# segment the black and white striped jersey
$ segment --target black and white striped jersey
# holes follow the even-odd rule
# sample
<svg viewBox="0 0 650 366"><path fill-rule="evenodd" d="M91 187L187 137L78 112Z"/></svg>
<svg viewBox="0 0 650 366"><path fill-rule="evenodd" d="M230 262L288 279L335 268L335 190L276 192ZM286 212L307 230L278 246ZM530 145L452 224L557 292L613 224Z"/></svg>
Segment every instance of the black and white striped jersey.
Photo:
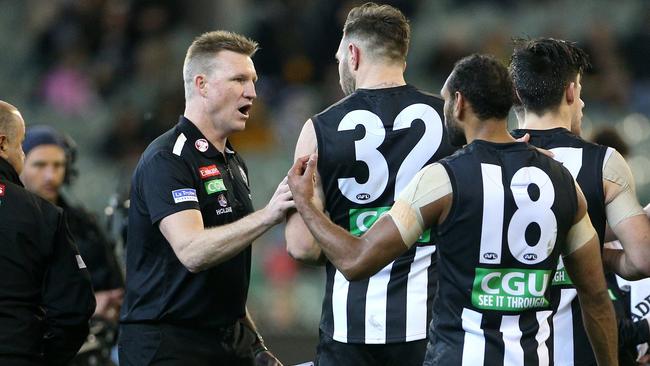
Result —
<svg viewBox="0 0 650 366"><path fill-rule="evenodd" d="M440 161L449 175L453 191L452 207L446 219L433 233L438 245L438 264L439 288L434 304L431 328L431 348L427 357L435 365L549 365L553 360L550 286L568 231L573 223L577 208L577 199L574 181L569 172L559 164L523 143L499 144L476 140L452 156Z"/></svg>
<svg viewBox="0 0 650 366"><path fill-rule="evenodd" d="M441 98L424 93L409 85L380 89L360 89L312 118L317 138L319 158L318 168L326 198L325 207L334 223L359 236L368 229L380 215L391 207L395 199L415 174L424 166L450 154L457 149L450 145L443 127L443 102ZM418 244L367 280L350 282L328 262L326 266L327 281L320 329L338 342L374 344L404 342L425 339L436 285L434 246L427 231L420 239Z"/></svg>
<svg viewBox="0 0 650 366"><path fill-rule="evenodd" d="M592 223L597 232L602 247L606 225L606 218L603 183L603 170L605 162L612 153L613 149L586 141L564 128L555 128L546 130L532 130L524 129L512 131L515 137L520 137L526 133L530 134L530 143L536 146L551 150L555 155L555 159L561 162L569 170L580 186L588 203L588 211ZM554 359L555 365L564 366L575 366L595 365L596 361L583 324L580 306L576 291L560 260L553 282L553 318L555 355Z"/></svg>

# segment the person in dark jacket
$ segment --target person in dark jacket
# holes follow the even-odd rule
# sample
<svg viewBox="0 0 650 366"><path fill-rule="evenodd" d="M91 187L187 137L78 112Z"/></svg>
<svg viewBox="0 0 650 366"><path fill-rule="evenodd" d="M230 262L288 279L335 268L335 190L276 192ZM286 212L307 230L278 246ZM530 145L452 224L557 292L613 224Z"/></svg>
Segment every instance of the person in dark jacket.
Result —
<svg viewBox="0 0 650 366"><path fill-rule="evenodd" d="M24 155L21 144L24 138L25 126L21 113L12 105L0 100L0 274L0 364L7 366L65 365L72 359L88 334L88 321L96 308L89 273L71 238L62 210L24 189L18 177L23 167Z"/></svg>
<svg viewBox="0 0 650 366"><path fill-rule="evenodd" d="M102 229L94 216L83 207L77 204L72 204L70 199L64 193L62 188L71 182L75 174L74 163L76 152L73 142L69 137L46 125L35 125L28 128L22 145L25 156L25 162L20 178L26 189L38 195L64 210L72 236L90 272L97 305L92 322L91 335L82 348L80 356L75 359L74 365L94 364L99 365L114 365L110 360L110 349L116 342L117 321L123 296L123 278L114 253L114 246Z"/></svg>

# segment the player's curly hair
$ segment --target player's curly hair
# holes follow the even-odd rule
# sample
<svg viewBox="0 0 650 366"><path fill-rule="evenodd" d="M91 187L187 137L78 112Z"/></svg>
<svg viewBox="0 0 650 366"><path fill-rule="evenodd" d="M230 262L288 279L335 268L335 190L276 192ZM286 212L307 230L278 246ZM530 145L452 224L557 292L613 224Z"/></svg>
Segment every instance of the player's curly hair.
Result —
<svg viewBox="0 0 650 366"><path fill-rule="evenodd" d="M447 83L448 90L454 100L456 91L460 92L470 103L475 114L482 120L494 118L500 119L506 118L513 104L514 98L512 82L506 67L494 57L489 55L472 54L457 61Z"/></svg>
<svg viewBox="0 0 650 366"><path fill-rule="evenodd" d="M515 49L511 57L509 70L518 96L526 110L533 112L540 115L559 106L566 87L572 82L576 81L577 76L590 68L589 56L573 42L549 38L540 38L531 40L523 39L515 39Z"/></svg>

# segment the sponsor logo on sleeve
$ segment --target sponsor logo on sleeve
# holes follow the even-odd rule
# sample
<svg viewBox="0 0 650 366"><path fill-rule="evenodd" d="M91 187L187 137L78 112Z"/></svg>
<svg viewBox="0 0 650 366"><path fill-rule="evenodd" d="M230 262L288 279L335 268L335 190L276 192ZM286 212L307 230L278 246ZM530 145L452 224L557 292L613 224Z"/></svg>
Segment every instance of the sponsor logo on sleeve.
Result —
<svg viewBox="0 0 650 366"><path fill-rule="evenodd" d="M4 196L5 194L5 185L1 184L0 185L0 197Z"/></svg>
<svg viewBox="0 0 650 366"><path fill-rule="evenodd" d="M211 165L207 166L199 167L199 172L202 179L204 179L215 176L220 176L220 172L217 167L216 165Z"/></svg>
<svg viewBox="0 0 650 366"><path fill-rule="evenodd" d="M202 138L195 141L195 148L201 152L204 152L208 150L209 146L209 144L207 140Z"/></svg>
<svg viewBox="0 0 650 366"><path fill-rule="evenodd" d="M195 189L184 188L186 189L180 189L172 191L172 196L174 200L175 203L187 202L191 201L198 202L198 198Z"/></svg>
<svg viewBox="0 0 650 366"><path fill-rule="evenodd" d="M225 191L227 190L224 183L223 179L215 179L204 182L204 184L207 194L212 194L220 192Z"/></svg>

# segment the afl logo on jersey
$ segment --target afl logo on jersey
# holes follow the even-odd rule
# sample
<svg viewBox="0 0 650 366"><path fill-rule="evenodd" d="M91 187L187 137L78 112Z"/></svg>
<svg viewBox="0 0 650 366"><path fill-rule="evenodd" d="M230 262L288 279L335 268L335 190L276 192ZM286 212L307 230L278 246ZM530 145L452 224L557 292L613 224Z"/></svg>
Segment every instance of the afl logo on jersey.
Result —
<svg viewBox="0 0 650 366"><path fill-rule="evenodd" d="M201 152L204 152L208 150L209 145L207 140L202 138L195 141L195 148Z"/></svg>
<svg viewBox="0 0 650 366"><path fill-rule="evenodd" d="M497 254L492 252L486 252L488 253L484 253L483 256L484 258L490 260L494 260L498 258Z"/></svg>
<svg viewBox="0 0 650 366"><path fill-rule="evenodd" d="M538 258L537 254L531 253L527 253L526 255L525 253L523 257L525 260L532 261L536 260Z"/></svg>
<svg viewBox="0 0 650 366"><path fill-rule="evenodd" d="M366 193L360 193L356 195L356 199L364 201L370 199L370 194Z"/></svg>

